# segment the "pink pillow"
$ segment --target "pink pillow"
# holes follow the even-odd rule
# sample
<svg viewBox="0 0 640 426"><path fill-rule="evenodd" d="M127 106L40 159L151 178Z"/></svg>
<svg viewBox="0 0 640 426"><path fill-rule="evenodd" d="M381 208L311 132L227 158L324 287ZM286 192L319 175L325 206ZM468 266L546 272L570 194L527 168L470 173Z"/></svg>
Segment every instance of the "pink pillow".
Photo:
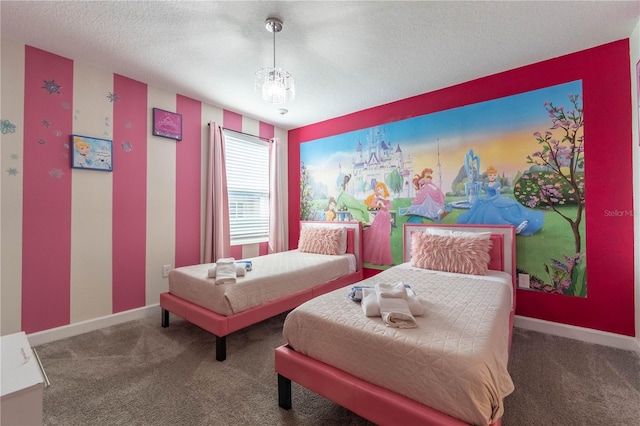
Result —
<svg viewBox="0 0 640 426"><path fill-rule="evenodd" d="M466 274L486 275L490 258L489 252L491 245L490 234L462 235L454 233L447 234L433 234L425 232L414 232L411 236L411 265L419 268Z"/></svg>
<svg viewBox="0 0 640 426"><path fill-rule="evenodd" d="M340 251L341 242L344 230L343 228L332 228L308 226L301 228L298 246L298 250L302 252L331 255L338 255Z"/></svg>

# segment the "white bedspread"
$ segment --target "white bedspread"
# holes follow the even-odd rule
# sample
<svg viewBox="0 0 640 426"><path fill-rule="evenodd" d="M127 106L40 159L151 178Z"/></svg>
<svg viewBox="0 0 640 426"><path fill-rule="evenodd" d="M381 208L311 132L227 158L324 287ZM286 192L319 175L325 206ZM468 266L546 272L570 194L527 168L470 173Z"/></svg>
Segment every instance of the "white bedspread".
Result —
<svg viewBox="0 0 640 426"><path fill-rule="evenodd" d="M507 370L508 354L509 318L511 306L511 278L508 274L492 271L488 278L422 270L403 264L363 281L361 285L374 285L379 282L395 283L401 281L410 285L424 306L424 314L416 317L418 327L411 329L388 328L380 318L366 317L358 304L347 297L350 287L337 290L302 304L287 316L283 332L284 338L296 351L443 412L470 424L486 425L492 423L503 414L503 398L512 392L514 387Z"/></svg>
<svg viewBox="0 0 640 426"><path fill-rule="evenodd" d="M208 278L208 271L214 264L202 264L182 267L172 270L169 275L169 292L181 298L225 316L231 315L276 299L311 288L319 284L333 280L355 271L355 260L352 254L337 256L314 254L292 250L284 252L252 258L252 270L247 272L245 276L237 278L236 283L230 284L215 284L215 278Z"/></svg>

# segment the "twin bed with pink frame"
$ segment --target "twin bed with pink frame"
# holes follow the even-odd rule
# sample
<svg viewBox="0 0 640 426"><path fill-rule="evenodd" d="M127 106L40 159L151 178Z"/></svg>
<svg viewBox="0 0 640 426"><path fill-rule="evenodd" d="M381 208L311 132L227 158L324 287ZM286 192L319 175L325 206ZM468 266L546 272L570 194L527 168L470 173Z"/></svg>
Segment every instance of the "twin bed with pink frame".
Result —
<svg viewBox="0 0 640 426"><path fill-rule="evenodd" d="M427 425L500 424L503 412L503 399L514 389L507 368L515 310L515 232L512 226L405 224L403 237L405 264L399 265L363 281L359 285L374 285L381 282L399 280L409 284L425 307L423 316L417 317L417 328L403 330L385 327L380 318L366 318L358 304L347 299L348 289L340 289L305 303L289 313L285 321L283 334L287 343L275 350L275 369L277 373L279 406L285 409L292 408L291 381L295 382L377 424L384 425L413 424ZM418 269L410 261L412 236L435 227L439 232L460 231L467 233L489 233L491 242L488 281L481 277Z"/></svg>
<svg viewBox="0 0 640 426"><path fill-rule="evenodd" d="M171 312L216 335L216 360L223 361L226 357L226 336L238 330L292 309L285 321L283 333L286 343L275 349L275 368L278 379L278 401L281 408L292 409L291 385L295 382L377 424L434 424L443 425L486 424L500 425L503 409L503 398L514 389L506 370L515 311L515 230L509 226L405 224L403 230L403 248L405 263L362 281L362 225L358 222L318 223L301 221L301 227L344 227L347 231L347 251L356 258L356 270L338 278L317 284L291 283L291 291L279 297L266 299L254 306L233 312L222 309L218 312L198 297L214 294L220 299L233 299L232 295L219 297L225 286L230 289L251 288L247 282L219 285L206 276L209 264L178 268L170 274L170 291L160 295L162 326L167 328ZM488 283L482 277L423 269L413 265L411 244L415 235L428 233L434 228L439 232L490 233L491 247L488 251ZM368 285L399 280L410 285L424 307L424 315L416 316L417 328L399 329L386 327L379 318L365 317L359 305L347 297L351 284ZM197 291L192 297L177 295L186 278ZM277 281L287 280L287 275L275 274L271 278ZM258 277L256 290L267 288ZM440 400L440 395L448 395L448 400Z"/></svg>
<svg viewBox="0 0 640 426"><path fill-rule="evenodd" d="M193 265L172 270L169 275L169 292L160 294L160 305L162 309L162 327L168 327L170 312L214 334L216 338L216 359L223 362L226 358L226 336L236 331L292 309L310 299L361 280L363 276L362 259L362 226L360 222L322 222L302 221L300 229L321 227L336 230L345 228L346 238L345 257L349 258L349 268L341 272L336 272L337 256L300 253L296 250L253 258L253 269L233 284L215 284L215 279L208 276L208 271L214 264ZM309 264L333 273L327 281L311 280L312 274L305 271Z"/></svg>

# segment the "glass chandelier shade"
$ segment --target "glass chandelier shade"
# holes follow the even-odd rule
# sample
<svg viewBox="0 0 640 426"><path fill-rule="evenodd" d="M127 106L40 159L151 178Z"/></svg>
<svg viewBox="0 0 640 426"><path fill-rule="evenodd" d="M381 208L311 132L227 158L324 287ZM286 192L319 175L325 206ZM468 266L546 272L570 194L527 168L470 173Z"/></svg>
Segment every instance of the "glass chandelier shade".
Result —
<svg viewBox="0 0 640 426"><path fill-rule="evenodd" d="M293 100L295 96L295 84L293 78L289 72L281 68L267 67L257 70L255 77L255 88L265 101L274 104L282 104Z"/></svg>
<svg viewBox="0 0 640 426"><path fill-rule="evenodd" d="M268 18L265 23L267 30L273 33L273 67L265 67L257 71L255 75L255 90L266 102L274 104L282 104L293 100L295 96L295 84L292 75L282 68L276 67L275 44L275 33L282 31L282 21L276 18Z"/></svg>

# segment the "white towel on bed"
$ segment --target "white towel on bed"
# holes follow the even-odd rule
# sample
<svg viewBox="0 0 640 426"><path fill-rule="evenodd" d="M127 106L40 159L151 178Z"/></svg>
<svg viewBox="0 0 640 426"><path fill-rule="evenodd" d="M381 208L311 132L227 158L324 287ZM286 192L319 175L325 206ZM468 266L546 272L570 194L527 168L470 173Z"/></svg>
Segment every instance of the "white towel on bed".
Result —
<svg viewBox="0 0 640 426"><path fill-rule="evenodd" d="M361 288L362 294L361 306L364 312L367 317L377 317L381 316L380 307L378 303L376 288L372 287L373 288ZM417 316L423 315L424 311L424 307L413 290L405 286L407 297L407 302L412 315ZM399 283L395 285L402 284L403 283Z"/></svg>
<svg viewBox="0 0 640 426"><path fill-rule="evenodd" d="M381 283L376 285L376 291L378 304L380 308L381 317L388 327L401 328L413 328L417 327L417 323L408 305L406 290L402 282L394 285Z"/></svg>
<svg viewBox="0 0 640 426"><path fill-rule="evenodd" d="M215 283L220 284L235 283L237 278L235 262L235 258L219 258L216 263L216 272Z"/></svg>
<svg viewBox="0 0 640 426"><path fill-rule="evenodd" d="M246 269L245 265L240 263L236 263L235 266L236 272L236 276L238 277L242 277L246 275ZM217 266L215 263L208 271L208 277L211 278L215 278L216 276Z"/></svg>
<svg viewBox="0 0 640 426"><path fill-rule="evenodd" d="M380 317L380 309L377 300L377 294L375 288L361 288L362 293L361 306L366 317Z"/></svg>

